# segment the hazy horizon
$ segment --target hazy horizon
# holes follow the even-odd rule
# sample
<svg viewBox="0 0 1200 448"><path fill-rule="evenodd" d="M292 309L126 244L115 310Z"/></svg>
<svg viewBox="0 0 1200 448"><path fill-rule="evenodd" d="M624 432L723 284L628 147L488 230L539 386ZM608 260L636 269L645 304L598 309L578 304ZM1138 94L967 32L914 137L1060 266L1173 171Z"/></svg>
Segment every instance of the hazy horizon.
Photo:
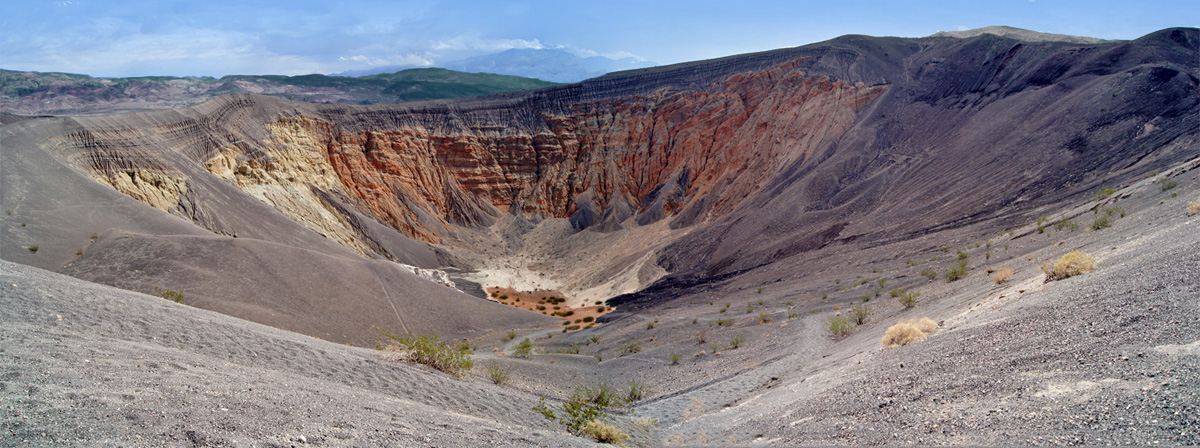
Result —
<svg viewBox="0 0 1200 448"><path fill-rule="evenodd" d="M1113 39L1133 39L1164 28L1200 25L1200 9L1180 0L1145 3L1032 0L968 3L947 1L881 2L813 2L763 1L733 4L718 2L659 2L646 4L621 0L602 4L523 2L352 1L333 5L315 1L267 2L244 5L226 0L206 2L118 2L73 0L40 2L10 2L0 6L0 23L6 31L0 46L0 69L76 73L100 77L330 74L381 67L440 67L450 61L513 49L561 49L582 57L632 58L662 65L808 44L847 34L911 37L997 25L1013 26L1041 32Z"/></svg>

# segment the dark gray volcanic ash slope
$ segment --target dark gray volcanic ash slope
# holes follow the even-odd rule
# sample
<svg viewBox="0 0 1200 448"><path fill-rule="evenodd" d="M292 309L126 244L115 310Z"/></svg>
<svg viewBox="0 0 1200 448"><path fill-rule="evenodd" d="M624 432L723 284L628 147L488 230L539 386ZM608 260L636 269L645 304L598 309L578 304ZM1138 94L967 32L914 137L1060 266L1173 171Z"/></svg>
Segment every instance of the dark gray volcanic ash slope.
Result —
<svg viewBox="0 0 1200 448"><path fill-rule="evenodd" d="M406 300L474 303L456 292L399 287L385 281L394 265L363 258L387 259L425 267L476 267L470 247L446 250L460 233L492 224L506 215L567 218L585 231L631 229L661 221L691 231L654 256L670 282L740 273L833 244L854 250L985 220L1025 222L1029 211L1054 203L1084 198L1102 184L1119 184L1196 154L1198 30L1178 27L1132 41L1092 44L1023 41L991 35L910 39L849 36L803 47L612 74L578 84L475 98L363 107L313 105L251 95L230 95L187 109L106 116L23 120L3 127L4 167L3 258L145 292L160 287L185 291L206 307L340 341L365 343L374 325L410 327L453 334L545 322L497 307L490 325L443 316L437 324L404 319ZM327 326L315 313L342 313ZM242 262L248 254L262 254L254 263ZM92 180L104 179L127 195ZM337 335L351 321L357 330Z"/></svg>
<svg viewBox="0 0 1200 448"><path fill-rule="evenodd" d="M362 107L313 105L254 95L232 95L180 110L99 116L22 119L0 127L0 242L3 334L2 428L18 442L148 444L324 443L328 444L565 445L577 442L531 409L541 395L555 408L576 384L644 382L651 389L613 422L635 436L635 446L747 444L1080 444L1195 443L1197 218L1185 211L1200 192L1199 30L1178 27L1130 41L1087 44L1024 41L991 35L910 39L849 36L803 47L613 74L578 84L468 99ZM482 270L498 259L550 278L581 270L600 276L637 266L623 281L641 291L611 299L621 311L603 325L567 334L561 320L474 298L421 276L410 267ZM373 327L472 339L478 361L495 362L513 374L508 384L493 387L480 370L460 380L417 366L383 363L377 353L308 338L142 295L71 280L42 269L149 294L160 288L184 292L184 303L338 343L372 345ZM1048 284L1039 266L1077 247L1097 256L1098 272ZM924 315L941 324L928 340L893 350L879 348L888 325ZM871 310L849 335L833 336L828 323L858 304ZM945 281L955 249L968 258L966 279ZM890 287L922 293L913 309L887 297ZM526 335L540 350L526 359L508 355ZM984 272L1000 265L1014 270L1012 281L997 284ZM632 421L641 416L659 418L658 434ZM581 292L606 280L600 277L573 285ZM1107 206L1115 223L1096 224ZM1112 196L1095 200L1100 187L1114 187Z"/></svg>

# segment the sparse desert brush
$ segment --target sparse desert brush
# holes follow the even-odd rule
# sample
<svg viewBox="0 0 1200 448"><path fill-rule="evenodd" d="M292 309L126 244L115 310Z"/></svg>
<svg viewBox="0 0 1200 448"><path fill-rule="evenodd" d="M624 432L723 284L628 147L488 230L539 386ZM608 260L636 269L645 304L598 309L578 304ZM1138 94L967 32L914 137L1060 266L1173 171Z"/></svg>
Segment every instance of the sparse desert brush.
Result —
<svg viewBox="0 0 1200 448"><path fill-rule="evenodd" d="M882 340L882 345L888 348L893 348L906 345L926 339L926 334L913 324L905 322L901 322L888 328Z"/></svg>
<svg viewBox="0 0 1200 448"><path fill-rule="evenodd" d="M641 351L641 340L631 339L623 344L618 348L618 352L622 355L628 354L637 353Z"/></svg>
<svg viewBox="0 0 1200 448"><path fill-rule="evenodd" d="M436 336L406 334L405 336L398 336L381 329L377 329L381 341L395 342L397 344L383 347L396 354L390 359L399 359L423 364L456 376L472 368L471 351L453 347L442 341Z"/></svg>
<svg viewBox="0 0 1200 448"><path fill-rule="evenodd" d="M919 292L912 291L910 292L905 292L896 298L906 308L910 308L914 307L917 301L916 298L922 294Z"/></svg>
<svg viewBox="0 0 1200 448"><path fill-rule="evenodd" d="M1200 197L1198 197L1196 201L1190 202L1187 207L1188 213L1189 216L1194 215L1200 212Z"/></svg>
<svg viewBox="0 0 1200 448"><path fill-rule="evenodd" d="M488 362L483 365L487 376L493 383L499 385L507 381L509 377L508 373L504 369L494 362Z"/></svg>
<svg viewBox="0 0 1200 448"><path fill-rule="evenodd" d="M535 343L528 338L526 338L520 342L514 350L513 356L520 357L526 357L532 354L535 347Z"/></svg>
<svg viewBox="0 0 1200 448"><path fill-rule="evenodd" d="M927 317L922 318L900 322L888 328L881 342L884 347L890 348L894 348L923 340L930 334L937 330L937 323Z"/></svg>
<svg viewBox="0 0 1200 448"><path fill-rule="evenodd" d="M613 444L619 446L625 446L625 441L628 440L629 436L613 425L603 422L598 419L593 419L581 427L580 431L580 435L585 435L591 437L597 442L602 443Z"/></svg>
<svg viewBox="0 0 1200 448"><path fill-rule="evenodd" d="M992 272L991 277L997 284L1002 284L1011 280L1013 276L1013 269L1006 267L1001 267Z"/></svg>
<svg viewBox="0 0 1200 448"><path fill-rule="evenodd" d="M1094 271L1097 267L1093 257L1078 250L1075 250L1063 256L1051 265L1043 265L1042 269L1046 273L1047 277L1046 281L1053 281L1087 273Z"/></svg>
<svg viewBox="0 0 1200 448"><path fill-rule="evenodd" d="M921 318L908 321L910 323L914 325L918 328L923 332L927 334L931 334L935 332L938 328L938 324L930 318L926 317L921 317Z"/></svg>
<svg viewBox="0 0 1200 448"><path fill-rule="evenodd" d="M854 329L855 325L853 320L849 318L841 316L831 316L828 320L828 327L831 333L835 336L844 336L850 333Z"/></svg>

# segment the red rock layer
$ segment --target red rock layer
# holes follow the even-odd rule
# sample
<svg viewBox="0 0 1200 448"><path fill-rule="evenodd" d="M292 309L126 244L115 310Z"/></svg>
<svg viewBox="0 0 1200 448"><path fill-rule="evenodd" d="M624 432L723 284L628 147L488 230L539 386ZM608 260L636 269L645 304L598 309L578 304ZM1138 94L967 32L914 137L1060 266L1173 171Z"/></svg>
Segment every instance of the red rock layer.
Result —
<svg viewBox="0 0 1200 448"><path fill-rule="evenodd" d="M707 219L732 211L773 172L810 155L822 145L836 139L852 126L860 111L886 90L886 86L855 85L807 75L790 64L761 72L736 75L701 90L661 90L651 95L573 104L566 114L542 114L544 126L529 133L486 123L468 123L469 131L445 131L418 127L337 134L328 139L329 160L349 193L394 227L418 239L437 242L440 227L446 223L465 224L487 222L489 215L518 208L521 212L562 218L575 214L582 192L599 210L622 201L636 208L665 182L686 179L663 209L669 216L707 196Z"/></svg>

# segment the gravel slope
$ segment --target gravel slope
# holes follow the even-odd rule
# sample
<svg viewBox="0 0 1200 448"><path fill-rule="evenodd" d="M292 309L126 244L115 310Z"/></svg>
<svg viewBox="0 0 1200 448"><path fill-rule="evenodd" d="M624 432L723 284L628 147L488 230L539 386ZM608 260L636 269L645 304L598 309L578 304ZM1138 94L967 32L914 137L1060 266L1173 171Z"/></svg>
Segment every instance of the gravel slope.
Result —
<svg viewBox="0 0 1200 448"><path fill-rule="evenodd" d="M308 444L339 446L587 446L587 441L564 434L530 409L537 403L532 397L474 379L458 379L424 367L381 360L379 352L332 343L177 304L158 298L94 284L22 265L0 261L0 446L284 446Z"/></svg>

